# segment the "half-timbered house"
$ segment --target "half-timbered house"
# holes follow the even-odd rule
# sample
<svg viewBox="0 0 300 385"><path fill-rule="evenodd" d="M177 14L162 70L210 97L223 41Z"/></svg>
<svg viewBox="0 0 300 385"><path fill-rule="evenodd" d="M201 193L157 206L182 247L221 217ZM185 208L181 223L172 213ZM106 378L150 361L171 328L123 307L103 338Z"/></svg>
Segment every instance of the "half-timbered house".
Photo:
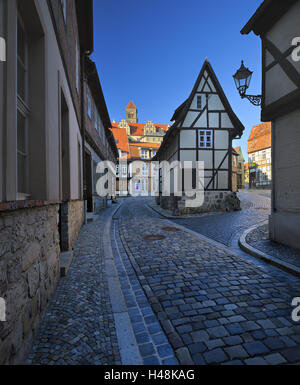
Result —
<svg viewBox="0 0 300 385"><path fill-rule="evenodd" d="M232 191L232 140L241 137L244 127L233 111L208 59L206 59L189 98L177 109L171 119L174 123L166 135L161 147L154 160L161 161L181 161L204 162L204 176L205 204L196 211L216 210L221 209L230 210L240 206L238 199ZM173 209L177 200L174 196L168 197L163 196L162 182L160 184L160 196L158 200L163 207Z"/></svg>
<svg viewBox="0 0 300 385"><path fill-rule="evenodd" d="M300 240L299 236L300 226L300 180L299 176L300 164L300 154L299 150L300 142L300 48L299 44L300 38L299 22L300 18L300 0L272 1L268 0L263 2L259 8L242 30L242 34L248 34L252 31L262 39L262 111L261 118L263 122L272 121L272 212L270 218L270 238L276 241L300 249Z"/></svg>

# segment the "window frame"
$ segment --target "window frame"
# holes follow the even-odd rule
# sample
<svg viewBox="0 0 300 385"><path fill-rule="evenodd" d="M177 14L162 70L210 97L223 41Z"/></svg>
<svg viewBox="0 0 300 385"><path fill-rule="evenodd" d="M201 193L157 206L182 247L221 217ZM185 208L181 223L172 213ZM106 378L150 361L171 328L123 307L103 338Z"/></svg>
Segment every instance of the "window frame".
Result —
<svg viewBox="0 0 300 385"><path fill-rule="evenodd" d="M203 95L197 95L197 110L198 110L202 111L203 109L203 101L202 99ZM200 100L201 107L199 107L199 102Z"/></svg>
<svg viewBox="0 0 300 385"><path fill-rule="evenodd" d="M17 200L25 200L30 197L29 190L29 120L30 110L28 106L29 105L28 101L29 93L28 87L29 83L28 78L29 71L28 48L28 35L23 21L18 11L17 18L17 86L17 102L16 106L17 118L17 146L16 150L17 162ZM20 150L18 141L19 135L19 113L24 119L24 151ZM25 158L24 159L25 164L24 168L25 172L24 180L24 189L27 191L21 191L20 186L21 185L19 175L19 157ZM19 93L19 86L18 82L19 76L19 65L20 63L24 72L24 100ZM23 34L24 44L24 58L25 64L19 56L19 45L18 32L20 26Z"/></svg>
<svg viewBox="0 0 300 385"><path fill-rule="evenodd" d="M213 149L213 141L214 139L213 130L205 129L201 130L199 130L199 149ZM210 136L210 145L208 145L209 141L207 140ZM204 140L201 140L202 135L204 138Z"/></svg>

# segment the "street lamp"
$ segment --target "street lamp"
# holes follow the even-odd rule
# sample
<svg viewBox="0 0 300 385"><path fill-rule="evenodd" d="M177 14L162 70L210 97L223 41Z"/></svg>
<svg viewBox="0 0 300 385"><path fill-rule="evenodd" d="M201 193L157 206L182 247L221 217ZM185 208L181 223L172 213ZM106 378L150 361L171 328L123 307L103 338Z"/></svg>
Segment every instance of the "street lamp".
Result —
<svg viewBox="0 0 300 385"><path fill-rule="evenodd" d="M252 72L247 68L244 65L244 64L243 60L240 68L233 77L238 91L242 99L247 98L250 102L256 106L260 106L262 102L262 96L260 95L246 95L246 92L249 87L253 72Z"/></svg>

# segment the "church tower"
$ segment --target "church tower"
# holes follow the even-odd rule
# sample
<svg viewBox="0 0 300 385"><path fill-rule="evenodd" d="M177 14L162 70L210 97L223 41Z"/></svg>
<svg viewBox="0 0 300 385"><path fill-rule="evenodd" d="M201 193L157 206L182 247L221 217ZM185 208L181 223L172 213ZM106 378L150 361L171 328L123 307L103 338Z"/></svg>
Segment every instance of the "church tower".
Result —
<svg viewBox="0 0 300 385"><path fill-rule="evenodd" d="M136 107L132 101L131 100L129 104L126 108L126 119L127 123L131 124L135 124L139 122L138 121L137 112L138 112Z"/></svg>

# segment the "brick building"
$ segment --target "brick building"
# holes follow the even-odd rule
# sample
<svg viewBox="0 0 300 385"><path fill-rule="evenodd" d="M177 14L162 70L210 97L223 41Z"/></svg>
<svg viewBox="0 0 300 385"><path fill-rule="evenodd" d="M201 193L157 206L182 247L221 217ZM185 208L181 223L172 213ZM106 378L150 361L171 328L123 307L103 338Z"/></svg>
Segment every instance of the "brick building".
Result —
<svg viewBox="0 0 300 385"><path fill-rule="evenodd" d="M149 194L156 188L154 179L156 178L155 170L151 168L150 164L151 160L156 154L160 147L162 141L169 128L169 125L161 124L155 124L149 121L145 124L138 123L138 111L132 100L126 108L126 119L118 123L113 122L111 130L113 133L118 149L121 163L117 168L117 184L116 191L117 195L125 196L135 194L141 194L145 195ZM131 164L135 161L135 165Z"/></svg>
<svg viewBox="0 0 300 385"><path fill-rule="evenodd" d="M249 174L249 188L266 189L270 189L272 180L272 171L271 148L271 122L266 122L253 127L248 141Z"/></svg>
<svg viewBox="0 0 300 385"><path fill-rule="evenodd" d="M233 149L232 152L232 191L234 192L238 192L239 189L238 184L238 167L239 161L238 163L239 157L239 153L235 150L237 149Z"/></svg>
<svg viewBox="0 0 300 385"><path fill-rule="evenodd" d="M237 147L233 149L238 153L237 166L237 186L238 190L241 189L243 189L245 186L245 177L244 164L245 160L243 155L241 147Z"/></svg>

